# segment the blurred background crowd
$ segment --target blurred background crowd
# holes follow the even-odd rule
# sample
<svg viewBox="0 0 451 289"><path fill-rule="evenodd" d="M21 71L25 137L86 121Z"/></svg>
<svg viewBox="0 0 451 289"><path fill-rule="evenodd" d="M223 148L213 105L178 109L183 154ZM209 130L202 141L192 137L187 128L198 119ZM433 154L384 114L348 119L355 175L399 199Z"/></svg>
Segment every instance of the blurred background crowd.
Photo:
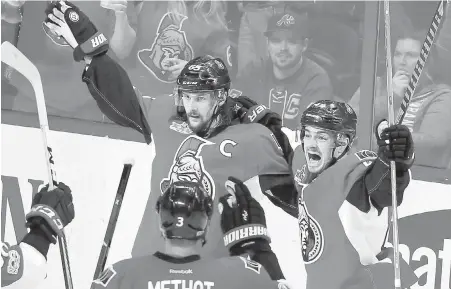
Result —
<svg viewBox="0 0 451 289"><path fill-rule="evenodd" d="M383 8L371 10L365 5L379 6L362 1L209 1L149 1L104 0L76 2L80 8L110 40L110 54L127 70L134 85L147 97L169 97L174 88L174 81L186 62L199 55L209 54L224 59L233 75L231 95L248 95L280 114L287 131L296 131L303 111L311 102L322 99L333 99L347 102L356 110L359 120L368 119L375 124L388 116L387 108ZM75 62L72 57L72 49L47 37L42 26L47 1L2 1L2 41L12 42L36 65L41 74L49 115L100 122L110 122L101 113L81 79L84 64ZM416 165L440 169L451 169L451 20L446 19L451 9L447 7L441 30L436 40L403 123L412 130L416 147ZM396 112L399 107L439 2L435 1L391 1L391 29L393 65L393 86ZM35 97L30 84L20 75L2 63L2 110L36 113ZM359 114L363 101L373 103L373 115ZM374 79L374 88L370 94L362 85L365 79ZM375 19L379 12L380 20L372 23L369 18Z"/></svg>

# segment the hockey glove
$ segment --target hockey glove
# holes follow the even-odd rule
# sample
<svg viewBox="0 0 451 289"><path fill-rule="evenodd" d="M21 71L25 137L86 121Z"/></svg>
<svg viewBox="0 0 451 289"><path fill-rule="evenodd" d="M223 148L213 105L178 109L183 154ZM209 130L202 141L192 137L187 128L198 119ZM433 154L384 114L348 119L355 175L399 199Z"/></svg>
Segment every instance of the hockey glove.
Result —
<svg viewBox="0 0 451 289"><path fill-rule="evenodd" d="M254 199L245 184L237 179L230 177L226 184L229 193L219 199L218 209L221 215L221 227L224 234L224 243L232 255L240 255L244 253L253 246L269 246L270 239L267 233L265 214L263 209L259 203Z"/></svg>
<svg viewBox="0 0 451 289"><path fill-rule="evenodd" d="M398 172L406 172L413 165L414 159L414 145L412 135L409 129L404 125L395 125L388 127L387 122L384 120L378 124L376 136L378 145L379 146L378 153L379 157L386 161L396 161L396 166Z"/></svg>
<svg viewBox="0 0 451 289"><path fill-rule="evenodd" d="M413 142L411 134L408 128L403 125L395 125L389 127L387 121L383 120L377 125L376 136L379 147L378 152L378 157L374 162L371 168L366 172L364 181L365 186L373 204L380 212L382 208L392 206L391 178L390 169L390 161L396 161L396 184L397 204L400 205L402 203L404 192L410 182L410 175L408 171L412 165L414 160L413 147Z"/></svg>
<svg viewBox="0 0 451 289"><path fill-rule="evenodd" d="M291 160L293 155L293 150L291 146L288 138L282 130L282 120L280 116L276 113L271 111L270 109L263 105L258 105L258 103L249 98L245 96L240 96L232 99L235 103L235 110L242 124L243 123L259 123L263 125L268 128L272 132L284 154L284 157L288 164L291 164Z"/></svg>
<svg viewBox="0 0 451 289"><path fill-rule="evenodd" d="M72 221L75 215L72 195L71 190L68 186L61 182L60 182L54 190L48 191L48 185L41 189L39 193L34 196L32 203L31 211L26 215L27 227L32 228L30 229L38 228L43 232L51 243L56 244L56 237L60 235L64 227Z"/></svg>
<svg viewBox="0 0 451 289"><path fill-rule="evenodd" d="M59 1L57 2L50 2L45 12L46 12L47 17L43 24L65 38L67 42L71 44L68 38L74 38L78 45L74 49L73 56L75 61L79 62L84 59L85 56L93 57L97 55L101 55L107 52L109 48L109 44L107 39L103 33L99 32L95 26L91 21L79 8L69 1ZM48 33L46 34L55 41L53 35Z"/></svg>

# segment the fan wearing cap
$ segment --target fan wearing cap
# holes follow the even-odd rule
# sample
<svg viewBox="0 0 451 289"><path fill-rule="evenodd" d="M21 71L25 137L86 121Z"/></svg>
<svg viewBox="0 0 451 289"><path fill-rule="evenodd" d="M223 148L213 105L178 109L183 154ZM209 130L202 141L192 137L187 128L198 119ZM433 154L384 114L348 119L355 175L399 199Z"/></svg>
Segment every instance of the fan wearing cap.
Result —
<svg viewBox="0 0 451 289"><path fill-rule="evenodd" d="M266 62L259 65L250 64L238 78L233 93L249 95L258 103L266 105L273 111L281 115L283 120L283 126L294 132L299 123L302 113L310 103L319 100L332 99L332 84L326 71L311 59L307 58L306 53L309 42L309 24L308 13L298 14L288 12L278 13L269 19L267 29L264 34L267 38L267 46L269 58Z"/></svg>
<svg viewBox="0 0 451 289"><path fill-rule="evenodd" d="M410 181L410 173L409 169L413 162L413 143L411 134L407 127L395 125L379 130L378 141L378 153L366 150L356 151L351 147L356 136L357 117L352 108L345 103L325 100L313 103L305 110L301 118L300 131L301 145L296 148L293 161L293 171L299 194L298 202L299 214L298 218L302 248L302 254L307 273L307 289L326 288L330 289L349 288L389 288L394 280L392 264L378 261L394 254L387 254L387 249L383 248L388 224L386 207L391 206L391 196L390 161L395 161L397 170L397 198L398 204L402 203L404 192ZM409 287L416 282L415 275L405 262L402 266L403 288ZM324 279L324 272L328 273Z"/></svg>

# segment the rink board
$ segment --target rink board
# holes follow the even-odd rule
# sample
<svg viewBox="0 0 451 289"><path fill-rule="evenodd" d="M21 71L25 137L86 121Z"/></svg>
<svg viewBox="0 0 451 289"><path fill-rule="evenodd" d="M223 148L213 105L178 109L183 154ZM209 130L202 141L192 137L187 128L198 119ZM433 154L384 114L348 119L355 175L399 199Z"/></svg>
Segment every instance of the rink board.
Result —
<svg viewBox="0 0 451 289"><path fill-rule="evenodd" d="M53 153L58 179L69 185L73 190L76 218L66 229L74 286L78 289L89 288L101 246L122 169L123 160L133 158L135 162L130 177L107 264L129 257L136 233L142 217L150 190L151 165L154 155L153 147L145 144L62 132L50 131L49 142L53 149ZM450 288L451 250L451 186L414 180L409 187L402 205L399 209L401 250L403 256L415 270L421 281L411 288L444 289ZM14 126L2 124L1 159L2 189L1 208L6 217L1 220L2 228L2 241L15 243L25 234L24 221L24 213L29 210L32 197L37 191L39 186L47 180L43 146L39 129ZM52 246L49 253L47 269L47 278L38 289L62 289L64 284L58 247Z"/></svg>

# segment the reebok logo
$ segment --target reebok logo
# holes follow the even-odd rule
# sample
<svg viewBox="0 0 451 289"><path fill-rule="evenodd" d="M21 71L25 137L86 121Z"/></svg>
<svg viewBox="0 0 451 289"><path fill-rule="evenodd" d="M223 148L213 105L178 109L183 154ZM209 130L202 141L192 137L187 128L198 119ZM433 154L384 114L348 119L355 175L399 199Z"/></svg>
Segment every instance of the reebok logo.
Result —
<svg viewBox="0 0 451 289"><path fill-rule="evenodd" d="M177 270L173 269L169 269L169 273L174 274L193 274L193 273L192 269L179 269Z"/></svg>
<svg viewBox="0 0 451 289"><path fill-rule="evenodd" d="M106 37L102 34L99 34L99 35L92 38L91 40L91 44L93 48L96 48L97 47L106 41L107 41Z"/></svg>

